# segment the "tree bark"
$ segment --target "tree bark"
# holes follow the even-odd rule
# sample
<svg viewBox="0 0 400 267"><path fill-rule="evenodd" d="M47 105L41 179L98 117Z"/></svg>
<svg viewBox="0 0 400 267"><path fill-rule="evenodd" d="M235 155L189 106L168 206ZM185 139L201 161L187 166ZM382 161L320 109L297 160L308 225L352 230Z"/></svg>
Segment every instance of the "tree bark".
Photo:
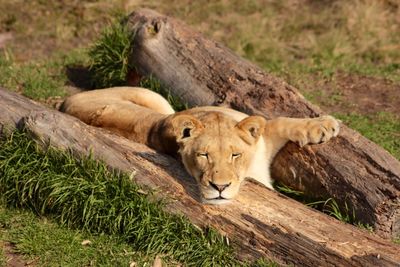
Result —
<svg viewBox="0 0 400 267"><path fill-rule="evenodd" d="M179 96L191 106L212 105L227 106L246 113L261 115L271 119L278 116L297 117L313 117L324 114L319 108L309 103L294 87L262 70L257 66L236 55L232 51L192 30L179 21L147 9L143 9L132 13L127 21L128 27L135 33L133 41L133 50L130 60L140 75L154 75L171 89L172 94ZM292 143L287 145L277 156L272 167L272 174L275 179L304 192L308 196L319 199L333 198L343 207L346 203L355 213L360 222L371 225L380 236L388 238L400 235L400 162L383 149L354 131L343 125L339 136L326 144L301 148Z"/></svg>
<svg viewBox="0 0 400 267"><path fill-rule="evenodd" d="M272 190L251 182L245 184L239 197L230 204L220 206L204 205L198 202L198 193L196 183L185 171L181 164L171 157L156 152L145 146L114 135L103 129L88 126L74 117L46 108L15 93L0 89L0 126L8 125L8 129L23 128L36 140L44 146L52 145L57 148L71 151L80 156L91 154L96 158L102 160L110 167L130 174L134 173L134 179L138 184L155 190L160 197L168 198L166 209L171 212L184 214L197 226L211 226L229 237L236 250L238 259L254 260L260 257L273 259L280 263L304 266L397 266L400 261L399 246L368 232L340 222L326 215L305 206Z"/></svg>

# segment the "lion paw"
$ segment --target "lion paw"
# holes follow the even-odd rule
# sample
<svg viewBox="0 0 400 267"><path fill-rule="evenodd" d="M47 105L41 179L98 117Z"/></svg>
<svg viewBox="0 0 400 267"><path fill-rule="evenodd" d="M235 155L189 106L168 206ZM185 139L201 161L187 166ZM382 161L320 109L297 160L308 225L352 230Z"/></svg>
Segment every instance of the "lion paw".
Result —
<svg viewBox="0 0 400 267"><path fill-rule="evenodd" d="M327 115L328 116L323 116L309 119L305 119L304 123L295 131L294 137L292 141L298 143L301 147L307 144L320 144L325 142L338 135L340 127L338 120L331 116Z"/></svg>

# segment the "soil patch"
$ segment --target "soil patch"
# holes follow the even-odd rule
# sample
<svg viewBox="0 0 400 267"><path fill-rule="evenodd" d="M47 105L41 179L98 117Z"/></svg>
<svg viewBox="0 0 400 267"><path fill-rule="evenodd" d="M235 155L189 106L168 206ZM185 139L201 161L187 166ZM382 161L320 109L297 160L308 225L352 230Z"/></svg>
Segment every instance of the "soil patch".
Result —
<svg viewBox="0 0 400 267"><path fill-rule="evenodd" d="M4 254L6 258L7 264L8 267L17 267L34 266L33 262L29 262L25 261L21 255L15 252L15 246L11 243L7 242L3 242L5 243L2 243L2 247Z"/></svg>
<svg viewBox="0 0 400 267"><path fill-rule="evenodd" d="M307 95L324 110L331 113L337 112L344 113L356 113L365 115L372 114L379 112L389 112L395 114L400 114L400 84L392 81L380 78L364 76L339 72L330 79L318 80L304 88L305 94Z"/></svg>

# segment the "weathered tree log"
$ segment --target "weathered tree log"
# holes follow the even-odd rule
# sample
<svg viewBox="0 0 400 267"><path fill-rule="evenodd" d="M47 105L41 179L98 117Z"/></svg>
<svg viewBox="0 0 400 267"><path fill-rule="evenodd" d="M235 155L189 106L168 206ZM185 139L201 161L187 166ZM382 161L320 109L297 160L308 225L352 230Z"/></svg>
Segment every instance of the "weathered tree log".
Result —
<svg viewBox="0 0 400 267"><path fill-rule="evenodd" d="M241 58L223 46L202 36L177 20L159 14L153 11L144 9L132 13L127 22L128 27L135 33L133 41L133 52L130 59L140 75L154 75L170 88L172 93L180 97L191 106L204 105L218 105L230 107L247 113L260 115L270 118L279 116L298 117L314 117L323 114L320 109L306 101L296 89L285 82L265 72L255 65ZM278 155L273 163L272 174L274 178L296 189L304 191L306 195L319 199L333 197L342 207L346 203L355 213L358 220L374 227L377 233L386 238L400 236L400 163L386 151L344 125L339 136L325 145L300 148L294 144L288 144Z"/></svg>
<svg viewBox="0 0 400 267"><path fill-rule="evenodd" d="M219 206L203 205L197 201L199 196L195 182L185 171L181 164L171 157L160 154L145 146L114 135L102 129L89 126L71 116L46 108L15 93L0 89L0 129L9 128L24 128L41 144L46 146L50 144L60 149L66 149L81 156L90 153L95 157L102 160L112 168L135 174L134 179L138 184L157 190L157 194L172 200L167 202L167 209L171 212L184 214L194 223L200 226L212 226L230 238L236 249L238 258L254 260L260 257L267 257L281 263L302 266L397 266L400 261L399 246L353 226L342 223L326 215L305 206L291 199L257 184L249 182L245 184L239 197L230 204Z"/></svg>

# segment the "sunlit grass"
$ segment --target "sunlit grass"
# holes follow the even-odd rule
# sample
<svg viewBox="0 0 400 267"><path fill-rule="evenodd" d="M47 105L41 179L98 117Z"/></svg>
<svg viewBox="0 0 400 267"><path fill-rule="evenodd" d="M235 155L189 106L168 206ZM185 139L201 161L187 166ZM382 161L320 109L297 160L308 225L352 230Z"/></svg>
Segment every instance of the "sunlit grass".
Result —
<svg viewBox="0 0 400 267"><path fill-rule="evenodd" d="M62 53L54 55L53 59L45 60L39 60L27 63L16 62L13 55L10 51L6 50L4 51L0 51L0 85L10 90L17 91L30 98L43 101L51 97L60 97L65 96L66 93L64 87L67 83L67 79L65 67L71 64L85 63L86 59L86 56L83 50L78 50L72 51L66 54Z"/></svg>
<svg viewBox="0 0 400 267"><path fill-rule="evenodd" d="M87 232L75 229L70 229L53 222L51 219L37 217L34 213L20 209L6 208L0 205L0 236L2 240L12 243L17 254L27 262L34 262L36 266L129 266L130 263L135 262L140 266L145 264L152 265L153 257L144 255L133 250L132 246L121 238L116 236L103 234L97 235L93 235ZM90 244L84 245L81 243L86 240L90 241Z"/></svg>
<svg viewBox="0 0 400 267"><path fill-rule="evenodd" d="M372 114L368 116L355 114L336 114L334 115L340 119L350 127L358 131L363 135L384 148L388 151L398 159L400 160L400 118L392 114L383 112L376 114Z"/></svg>
<svg viewBox="0 0 400 267"><path fill-rule="evenodd" d="M90 64L90 69L93 74L93 80L95 88L102 88L122 85L126 84L127 73L134 68L129 62L129 56L131 55L133 47L131 43L132 41L133 35L124 24L119 21L123 18L118 18L116 22L104 30L98 40L93 44L89 50Z"/></svg>
<svg viewBox="0 0 400 267"><path fill-rule="evenodd" d="M62 87L63 83L50 77L47 73L45 63L36 63L18 64L14 62L12 54L7 51L0 52L0 84L5 87L15 91L19 91L30 98L37 99L45 99L52 96L64 94Z"/></svg>

